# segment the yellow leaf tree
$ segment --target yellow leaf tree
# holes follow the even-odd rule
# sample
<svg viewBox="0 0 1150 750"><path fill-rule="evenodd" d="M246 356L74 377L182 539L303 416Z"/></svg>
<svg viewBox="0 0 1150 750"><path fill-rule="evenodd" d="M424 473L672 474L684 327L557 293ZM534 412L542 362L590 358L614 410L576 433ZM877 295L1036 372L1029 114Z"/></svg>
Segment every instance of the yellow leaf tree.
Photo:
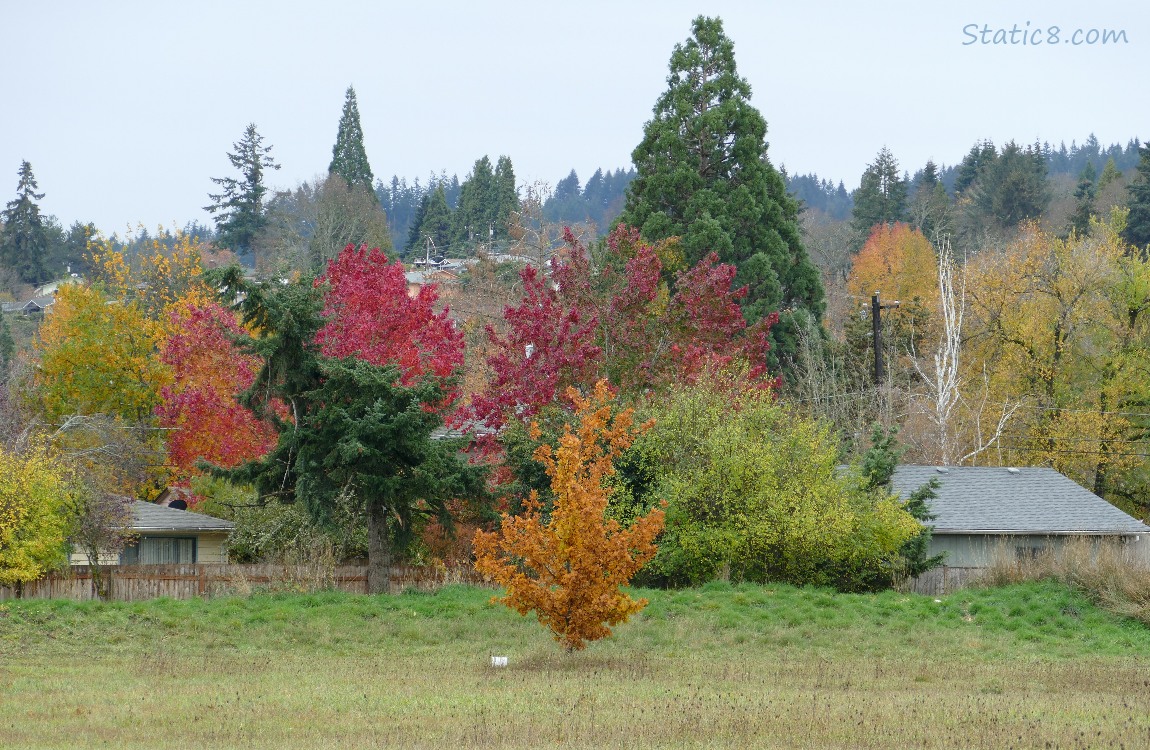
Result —
<svg viewBox="0 0 1150 750"><path fill-rule="evenodd" d="M648 604L646 599L633 599L619 589L657 552L654 540L663 527L663 511L656 508L626 528L606 515L610 490L603 481L614 473L614 461L646 426L634 426L631 408L613 415L607 382L599 381L590 397L585 399L573 388L567 392L576 409L577 428L567 426L557 448L542 444L533 455L545 467L555 497L554 506L547 514L533 491L522 516L504 516L498 532L477 532L474 543L477 569L508 589L499 601L524 615L532 611L568 651L582 650L587 642L610 636L610 627L624 622Z"/></svg>
<svg viewBox="0 0 1150 750"><path fill-rule="evenodd" d="M167 368L155 354L164 333L159 323L146 317L136 305L110 298L94 286L68 285L60 288L51 312L42 326L36 347L40 356L35 385L45 414L52 421L67 415L102 413L137 422L149 418L160 399L160 389L168 380Z"/></svg>
<svg viewBox="0 0 1150 750"><path fill-rule="evenodd" d="M21 456L0 447L0 585L21 585L39 578L46 571L65 560L65 541L68 528L64 513L64 505L71 492L63 473L46 455L38 453Z"/></svg>
<svg viewBox="0 0 1150 750"><path fill-rule="evenodd" d="M1004 460L1025 465L1051 465L1108 499L1118 494L1141 465L1145 430L1141 415L1150 393L1150 376L1145 365L1150 352L1150 264L1120 240L1126 215L1119 210L1105 222L1093 222L1090 235L1058 238L1032 224L1024 224L1015 240L1001 248L982 252L969 263L968 286L972 315L970 355L966 366L986 373L989 400L1023 404L1003 436Z"/></svg>

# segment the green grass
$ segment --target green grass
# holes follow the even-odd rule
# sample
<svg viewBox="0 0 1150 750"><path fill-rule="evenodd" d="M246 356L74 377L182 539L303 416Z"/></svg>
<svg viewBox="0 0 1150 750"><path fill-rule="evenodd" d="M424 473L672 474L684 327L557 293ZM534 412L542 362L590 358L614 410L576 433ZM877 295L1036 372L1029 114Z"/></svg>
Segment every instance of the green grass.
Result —
<svg viewBox="0 0 1150 750"><path fill-rule="evenodd" d="M678 592L642 591L652 604L611 638L575 655L564 654L535 622L489 603L490 591L455 586L433 594L366 597L334 593L131 603L11 602L0 605L0 748L162 748L588 747L768 747L793 748L1150 747L1150 627L1106 613L1066 587L1048 582L992 589L965 591L939 599L902 594L842 595L822 590L716 584ZM492 653L510 657L506 670L488 666Z"/></svg>

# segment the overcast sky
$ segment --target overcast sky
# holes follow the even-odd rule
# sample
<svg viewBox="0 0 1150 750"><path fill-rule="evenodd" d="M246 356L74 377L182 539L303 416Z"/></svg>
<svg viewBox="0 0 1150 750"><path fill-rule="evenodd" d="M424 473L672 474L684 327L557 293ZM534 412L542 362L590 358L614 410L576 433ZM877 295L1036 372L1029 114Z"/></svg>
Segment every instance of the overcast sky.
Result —
<svg viewBox="0 0 1150 750"><path fill-rule="evenodd" d="M740 73L752 86L752 102L766 116L772 162L856 186L861 172L885 143L910 173L931 158L940 163L956 163L977 139L1080 142L1092 131L1105 144L1150 137L1150 97L1145 96L1145 76L1150 67L1150 13L1141 2L1036 0L981 2L704 2L407 2L297 1L251 2L1 1L0 203L14 198L20 161L29 160L45 196L40 207L63 222L92 221L109 234L142 223L150 228L211 220L204 210L212 178L233 175L225 154L253 121L283 168L268 177L271 187L291 187L327 170L346 87L355 86L370 164L377 178L427 176L433 169L464 178L477 157L510 155L520 182L559 180L574 167L584 181L597 167L626 167L665 81L672 47L687 38L695 15L719 15L733 41ZM1016 26L1015 43L994 44L994 30ZM1101 30L1125 31L1125 42L1101 44ZM1050 44L1051 26L1059 27L1059 44Z"/></svg>

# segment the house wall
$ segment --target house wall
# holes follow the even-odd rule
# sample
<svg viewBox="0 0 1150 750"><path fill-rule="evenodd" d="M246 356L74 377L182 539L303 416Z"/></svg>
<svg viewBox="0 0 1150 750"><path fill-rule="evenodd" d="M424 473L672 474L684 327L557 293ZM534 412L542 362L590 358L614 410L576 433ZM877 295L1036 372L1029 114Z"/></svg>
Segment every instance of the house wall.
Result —
<svg viewBox="0 0 1150 750"><path fill-rule="evenodd" d="M228 563L225 546L228 534L224 533L212 532L214 533L203 533L198 536L197 549L197 563L205 564Z"/></svg>
<svg viewBox="0 0 1150 750"><path fill-rule="evenodd" d="M191 533L184 531L172 531L171 536L193 536L197 537L196 552L196 563L203 564L214 564L227 563L226 542L228 536L227 532L207 532ZM70 565L75 566L85 566L90 564L89 558L86 553L74 550L70 556ZM119 556L115 554L101 554L100 565L119 565ZM164 532L147 532L154 537L168 535Z"/></svg>
<svg viewBox="0 0 1150 750"><path fill-rule="evenodd" d="M1003 556L1008 563L1019 559L1019 555L1034 555L1046 551L1057 551L1066 545L1088 541L1093 548L1104 542L1117 542L1122 544L1123 553L1131 559L1150 564L1150 535L1140 535L1136 537L1110 537L1067 535L1004 535L982 534L950 534L936 533L932 536L929 551L930 556L946 552L945 566L960 568L987 568L998 558Z"/></svg>

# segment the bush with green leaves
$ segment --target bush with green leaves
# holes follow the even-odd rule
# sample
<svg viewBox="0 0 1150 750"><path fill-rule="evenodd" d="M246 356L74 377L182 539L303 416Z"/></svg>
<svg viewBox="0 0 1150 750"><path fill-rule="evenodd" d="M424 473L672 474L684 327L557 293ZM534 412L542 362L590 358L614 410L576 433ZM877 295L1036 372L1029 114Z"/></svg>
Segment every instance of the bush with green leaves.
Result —
<svg viewBox="0 0 1150 750"><path fill-rule="evenodd" d="M713 376L675 393L665 404L650 410L656 424L635 445L621 464L620 477L612 503L615 516L625 519L663 499L667 500L666 525L656 556L640 575L645 583L677 586L698 584L718 578L760 582L775 581L801 585L829 585L846 591L884 587L899 564L900 547L922 530L920 524L885 490L868 488L867 480L857 468L842 472L836 464L838 440L828 425L798 416L779 404L770 391L741 388L737 377Z"/></svg>

